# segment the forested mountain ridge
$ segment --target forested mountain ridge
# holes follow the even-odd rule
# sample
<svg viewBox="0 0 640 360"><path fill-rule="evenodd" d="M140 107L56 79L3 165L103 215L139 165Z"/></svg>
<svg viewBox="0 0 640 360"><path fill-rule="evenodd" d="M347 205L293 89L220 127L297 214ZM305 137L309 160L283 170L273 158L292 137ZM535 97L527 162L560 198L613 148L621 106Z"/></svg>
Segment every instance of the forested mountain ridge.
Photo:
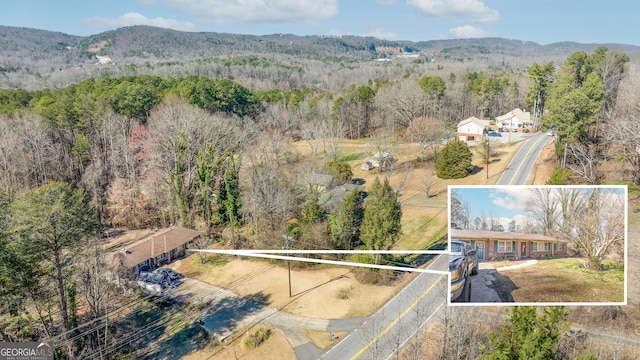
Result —
<svg viewBox="0 0 640 360"><path fill-rule="evenodd" d="M221 59L250 54L268 57L277 65L304 68L310 66L308 62L319 62L337 67L356 62L364 62L383 57L389 58L401 53L411 53L427 61L433 60L438 63L455 62L459 63L494 58L513 67L517 59L525 60L522 66L514 66L522 69L534 61L550 61L560 62L573 52L582 51L591 52L602 45L614 50L632 54L640 51L638 46L622 44L584 44L569 42L541 45L534 42L496 38L433 40L416 42L383 40L371 37L347 36L300 36L289 34L275 34L262 36L205 32L184 32L147 26L131 26L84 37L43 30L5 26L0 26L0 88L24 88L32 90L49 87L62 87L89 77L152 74L163 76L182 76L199 72L198 66ZM101 65L95 55L108 58Z"/></svg>

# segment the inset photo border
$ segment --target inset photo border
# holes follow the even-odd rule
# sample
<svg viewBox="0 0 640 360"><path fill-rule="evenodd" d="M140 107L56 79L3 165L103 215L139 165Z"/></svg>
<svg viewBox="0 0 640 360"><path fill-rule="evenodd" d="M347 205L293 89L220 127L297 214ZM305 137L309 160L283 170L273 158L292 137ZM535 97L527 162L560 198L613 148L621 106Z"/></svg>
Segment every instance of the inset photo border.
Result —
<svg viewBox="0 0 640 360"><path fill-rule="evenodd" d="M589 186L450 186L448 190L449 218L448 244L450 281L447 305L511 306L516 305L551 306L555 305L574 306L627 305L627 235L628 193L627 186L617 185Z"/></svg>

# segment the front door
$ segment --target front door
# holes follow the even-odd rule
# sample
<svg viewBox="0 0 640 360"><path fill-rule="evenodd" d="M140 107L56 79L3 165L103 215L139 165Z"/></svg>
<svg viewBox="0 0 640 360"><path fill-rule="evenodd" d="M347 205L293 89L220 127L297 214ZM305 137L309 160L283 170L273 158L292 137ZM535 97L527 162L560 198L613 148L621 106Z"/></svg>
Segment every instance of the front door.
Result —
<svg viewBox="0 0 640 360"><path fill-rule="evenodd" d="M476 242L476 248L477 258L480 260L484 260L484 242Z"/></svg>
<svg viewBox="0 0 640 360"><path fill-rule="evenodd" d="M527 255L526 250L527 252L527 246L526 242L522 242L521 245L521 249L522 249L521 253L521 257L526 257Z"/></svg>

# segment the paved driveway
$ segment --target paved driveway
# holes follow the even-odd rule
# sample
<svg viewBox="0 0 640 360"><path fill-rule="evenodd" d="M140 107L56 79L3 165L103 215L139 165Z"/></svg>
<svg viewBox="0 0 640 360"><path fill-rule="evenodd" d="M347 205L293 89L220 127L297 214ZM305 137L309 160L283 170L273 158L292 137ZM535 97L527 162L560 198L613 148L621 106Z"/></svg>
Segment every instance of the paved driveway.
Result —
<svg viewBox="0 0 640 360"><path fill-rule="evenodd" d="M513 262L513 264L495 269L491 262L483 262L479 263L479 274L471 277L472 282L471 303L491 303L514 302L513 298L510 293L518 287L508 277L500 274L500 271L514 269L533 265L538 262L535 260Z"/></svg>

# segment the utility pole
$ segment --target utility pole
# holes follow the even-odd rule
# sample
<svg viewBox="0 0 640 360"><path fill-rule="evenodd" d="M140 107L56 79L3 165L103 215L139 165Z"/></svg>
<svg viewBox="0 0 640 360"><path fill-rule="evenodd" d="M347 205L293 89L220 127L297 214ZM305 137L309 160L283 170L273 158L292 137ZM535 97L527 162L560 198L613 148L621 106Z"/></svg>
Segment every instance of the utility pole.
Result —
<svg viewBox="0 0 640 360"><path fill-rule="evenodd" d="M513 116L512 116L509 121L509 147L511 144L511 133L513 130L512 119L513 121Z"/></svg>
<svg viewBox="0 0 640 360"><path fill-rule="evenodd" d="M290 264L290 260L287 260L288 270L288 281L289 297L292 297L291 278L291 274L290 269L291 271ZM289 250L291 240L291 236L287 234L282 235L285 239L286 249Z"/></svg>
<svg viewBox="0 0 640 360"><path fill-rule="evenodd" d="M487 169L486 174L486 178L489 179L489 171L490 153L490 137L488 137L487 140L487 146L486 157L487 155L486 162L486 167Z"/></svg>

